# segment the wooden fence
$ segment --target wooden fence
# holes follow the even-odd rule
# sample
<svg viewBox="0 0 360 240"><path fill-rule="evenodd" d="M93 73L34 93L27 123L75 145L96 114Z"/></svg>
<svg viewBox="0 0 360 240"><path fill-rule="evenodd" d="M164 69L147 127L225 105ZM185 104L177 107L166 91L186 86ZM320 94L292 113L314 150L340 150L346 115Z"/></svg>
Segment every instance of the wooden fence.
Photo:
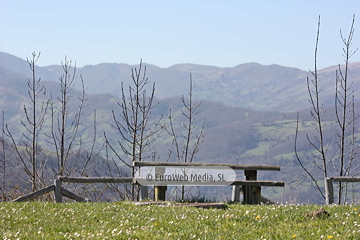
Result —
<svg viewBox="0 0 360 240"><path fill-rule="evenodd" d="M54 185L50 185L33 193L18 198L12 201L17 202L28 201L50 192L54 191L55 198L55 202L60 203L62 202L62 197L64 196L77 201L82 202L88 202L89 200L67 190L62 187L62 182L79 183L132 183L134 182L133 178L129 177L125 178L105 177L60 177L54 180Z"/></svg>
<svg viewBox="0 0 360 240"><path fill-rule="evenodd" d="M246 204L259 204L262 202L270 202L269 200L261 196L261 186L282 187L285 185L283 181L277 181L257 180L257 171L280 171L280 166L272 165L253 165L231 164L207 163L156 162L134 162L134 167L168 167L181 166L185 167L189 166L194 167L229 167L235 170L243 170L245 175L246 180L236 180L229 185L233 185L232 197L231 201L240 202L240 192L243 191L243 202ZM54 185L49 186L38 191L16 199L12 201L18 202L30 200L50 192L54 190L55 202L60 203L62 202L62 197L64 196L83 203L89 200L67 190L62 187L62 182L77 183L126 183L139 184L136 178L129 177L125 178L105 177L60 177L54 181ZM167 188L166 186L154 186L155 197L154 201L164 201ZM141 185L140 190L140 199L148 199L148 187Z"/></svg>
<svg viewBox="0 0 360 240"><path fill-rule="evenodd" d="M326 205L333 204L334 202L334 193L333 182L360 182L360 177L352 177L343 176L339 177L330 177L325 179L325 189Z"/></svg>

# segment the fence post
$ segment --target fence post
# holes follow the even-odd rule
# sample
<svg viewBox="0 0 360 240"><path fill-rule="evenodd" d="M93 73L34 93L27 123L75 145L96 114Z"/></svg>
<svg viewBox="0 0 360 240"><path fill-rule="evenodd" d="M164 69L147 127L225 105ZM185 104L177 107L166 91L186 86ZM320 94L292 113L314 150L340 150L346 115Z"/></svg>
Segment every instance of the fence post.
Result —
<svg viewBox="0 0 360 240"><path fill-rule="evenodd" d="M140 185L140 201L143 200L148 199L148 186L142 185Z"/></svg>
<svg viewBox="0 0 360 240"><path fill-rule="evenodd" d="M326 205L329 205L334 203L334 196L333 183L333 179L331 178L325 178L325 193L326 201Z"/></svg>
<svg viewBox="0 0 360 240"><path fill-rule="evenodd" d="M62 180L60 178L56 178L54 182L55 188L54 190L55 200L56 203L61 203L62 201Z"/></svg>

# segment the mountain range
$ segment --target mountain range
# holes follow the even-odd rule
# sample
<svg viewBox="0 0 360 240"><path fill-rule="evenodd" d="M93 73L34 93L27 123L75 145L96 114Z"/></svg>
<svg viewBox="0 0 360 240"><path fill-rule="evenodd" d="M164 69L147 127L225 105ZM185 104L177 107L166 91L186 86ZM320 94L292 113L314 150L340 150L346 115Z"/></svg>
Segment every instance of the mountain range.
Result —
<svg viewBox="0 0 360 240"><path fill-rule="evenodd" d="M294 68L290 68L277 65L261 65L257 63L246 63L230 68L223 68L190 64L179 64L166 68L145 64L149 81L156 84L156 99L158 103L153 112L154 119L167 115L170 108L176 117L174 124L176 130L181 132L183 119L181 117L181 95L188 96L190 72L194 85L194 98L203 101L198 111L196 123L198 127L205 118L204 140L196 157L197 162L218 162L251 164L275 164L281 166L281 173L260 173L259 178L286 182L286 188L268 188L263 192L276 201L283 201L321 203L322 199L304 178L304 172L294 162L294 139L296 124L296 111L300 112L299 147L301 154L305 155L306 164L310 169L314 169L311 159L311 148L306 140L305 132L316 133L311 127L312 119L310 115L306 79L312 76L309 72ZM83 112L80 135L85 139L90 138L93 120L93 110L97 111L97 128L101 136L105 132L111 139L118 140L119 134L111 127L113 123L112 112L119 113L118 98L121 94L121 82L126 86L132 85L131 71L140 66L114 63L104 63L96 65L89 65L76 69L75 88L79 89L80 74L84 80L87 98L87 109ZM23 118L23 106L29 103L28 90L26 82L30 75L29 65L25 60L0 51L0 110L5 111L5 123L11 127L15 137L21 140L22 130L19 120ZM336 65L319 70L321 89L321 100L327 109L325 118L328 123L325 130L329 146L336 146L336 132L330 132L334 129L333 112ZM63 74L61 64L42 67L36 67L36 73L49 92L58 93L59 77ZM351 63L349 77L353 82L352 89L355 93L360 91L360 63ZM162 150L171 148L171 141L169 136L162 134L157 145L158 158L165 159L168 152ZM74 99L82 93L73 91ZM99 138L99 147L105 141ZM77 108L76 100L72 107ZM356 125L357 133L360 128ZM360 110L357 106L356 111Z"/></svg>
<svg viewBox="0 0 360 240"><path fill-rule="evenodd" d="M309 71L286 67L274 64L270 65L263 65L256 63L247 63L238 65L234 67L223 68L191 64L177 64L167 68L162 68L149 64L144 63L147 69L147 76L149 80L156 83L156 98L163 99L187 94L190 72L195 86L194 97L198 99L220 102L230 106L239 106L256 110L281 111L285 112L301 110L309 107L306 83L307 76L311 78ZM127 85L131 84L131 69L138 67L133 65L112 63L103 63L95 65L88 65L76 69L77 74L75 87L79 88L79 76L83 76L87 94L95 94L108 93L116 96L120 96L120 83ZM321 80L322 100L325 105L333 105L335 78L336 65L318 71ZM0 66L13 74L28 78L30 72L25 60L0 51ZM37 74L45 81L57 81L62 74L62 68L59 64L43 67L36 67ZM350 64L349 76L353 81L352 89L357 93L360 89L360 62Z"/></svg>

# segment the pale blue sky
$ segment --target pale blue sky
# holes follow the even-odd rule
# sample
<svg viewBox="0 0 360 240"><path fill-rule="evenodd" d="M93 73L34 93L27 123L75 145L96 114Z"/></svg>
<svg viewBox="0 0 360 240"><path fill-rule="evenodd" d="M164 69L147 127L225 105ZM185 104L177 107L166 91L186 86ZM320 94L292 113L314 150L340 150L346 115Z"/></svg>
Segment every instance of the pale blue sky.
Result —
<svg viewBox="0 0 360 240"><path fill-rule="evenodd" d="M78 66L108 62L138 64L140 57L146 62L162 67L167 67L177 63L191 63L224 67L231 67L248 62L257 62L261 64L276 64L308 70L313 67L313 56L318 16L321 15L321 27L318 64L321 69L342 62L342 44L339 34L340 29L348 33L354 13L356 17L355 30L360 24L360 1L313 1L258 1L254 0L242 1L219 0L145 1L120 1L76 1L0 0L0 50L22 58L30 57L33 51L41 51L40 66L59 64L65 55L77 62ZM353 47L360 47L360 31L355 31ZM352 62L360 61L360 51L352 58Z"/></svg>

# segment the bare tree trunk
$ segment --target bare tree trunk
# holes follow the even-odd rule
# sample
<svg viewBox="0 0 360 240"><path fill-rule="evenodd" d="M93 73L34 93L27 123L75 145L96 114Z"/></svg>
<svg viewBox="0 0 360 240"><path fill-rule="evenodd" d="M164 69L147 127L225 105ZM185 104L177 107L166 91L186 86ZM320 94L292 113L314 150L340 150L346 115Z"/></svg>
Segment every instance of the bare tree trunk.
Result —
<svg viewBox="0 0 360 240"><path fill-rule="evenodd" d="M349 175L350 171L349 165L350 167L355 156L357 152L355 152L353 148L349 150L349 146L352 146L351 139L348 138L352 136L350 129L350 135L348 129L351 128L353 121L355 120L353 114L354 114L352 110L349 111L348 108L352 106L352 101L354 93L351 89L352 83L349 82L348 75L349 61L351 57L356 51L351 51L352 40L354 32L354 28L355 16L353 16L353 19L349 34L347 38L343 36L340 29L340 35L344 45L343 54L345 65L344 72L339 64L337 72L336 70L336 82L335 105L335 109L336 121L338 125L339 129L338 134L339 160L339 167L338 171L340 176ZM341 181L338 188L338 204L340 204L342 196L343 188Z"/></svg>
<svg viewBox="0 0 360 240"><path fill-rule="evenodd" d="M86 161L78 166L77 162L81 156L82 142L78 137L78 133L85 100L86 102L85 93L84 82L81 75L80 76L82 87L81 96L77 98L78 102L78 107L76 112L70 110L70 104L73 97L72 93L74 86L74 81L76 74L76 64L72 67L72 61L68 61L66 56L64 62L61 62L63 70L63 75L59 78L60 84L60 96L54 101L51 95L51 117L52 121L51 130L51 135L47 134L49 139L48 141L54 145L57 157L58 166L56 171L56 175L61 176L70 175L75 172L80 172L84 173L85 166L90 162L89 156L82 160ZM93 141L92 142L92 149L90 153L90 157L94 153L92 153L96 136L96 132L95 132ZM96 120L94 118L94 132L96 129ZM94 111L94 117L96 118L96 113Z"/></svg>
<svg viewBox="0 0 360 240"><path fill-rule="evenodd" d="M24 106L25 120L21 120L22 126L26 129L26 133L23 132L22 135L25 139L24 143L25 151L20 150L20 149L9 129L6 124L6 133L10 138L18 157L24 168L25 173L28 177L31 184L31 190L35 192L39 184L43 184L44 182L42 170L45 168L39 168L39 161L38 157L42 147L39 144L39 135L42 130L43 125L48 106L48 101L46 98L46 89L41 83L41 78L37 79L36 76L35 65L41 55L34 52L31 60L27 60L32 74L32 78L28 80L27 84L29 89L28 94L31 101L31 107ZM44 163L45 160L41 161Z"/></svg>
<svg viewBox="0 0 360 240"><path fill-rule="evenodd" d="M180 141L177 134L175 132L171 112L171 108L168 116L170 125L169 128L166 128L168 133L172 136L173 140L173 145L175 148L176 157L179 162L191 162L194 160L195 156L199 149L200 144L203 139L203 130L205 126L205 119L202 125L197 136L193 137L193 132L197 127L195 124L197 112L202 102L196 103L193 102L193 90L195 87L192 82L192 76L190 73L190 83L188 95L189 97L187 102L184 96L180 97L182 102L185 110L181 110L182 117L185 117L185 121L183 124L186 134L182 137L186 140L182 147L180 147ZM181 200L184 201L185 199L185 186L182 186L180 191L181 193Z"/></svg>
<svg viewBox="0 0 360 240"><path fill-rule="evenodd" d="M6 183L7 175L6 177L7 169L7 163L5 145L5 136L4 134L5 128L4 124L5 120L5 115L3 110L2 117L2 133L1 142L3 154L2 153L1 170L1 187L0 187L2 203L6 201L6 195L7 181Z"/></svg>
<svg viewBox="0 0 360 240"><path fill-rule="evenodd" d="M147 95L146 86L150 83L146 75L146 67L142 71L142 61L140 61L139 68L132 69L132 73L131 76L133 85L128 88L128 96L125 92L123 84L121 82L121 92L122 90L121 102L117 104L120 108L120 121L113 110L113 118L114 122L113 126L119 133L122 139L117 141L117 145L112 143L105 133L106 144L116 156L118 160L130 168L130 173L131 177L135 177L135 168L132 163L135 161L141 161L147 158L152 158L154 155L154 141L162 128L161 119L156 120L150 127L149 122L151 118L151 110L155 107L153 102L155 94L155 84L152 85L149 96ZM130 193L132 200L138 199L138 191L133 184L130 191L128 188L126 193ZM124 155L119 155L117 147L121 149ZM112 163L117 164L112 159ZM121 174L119 170L117 174Z"/></svg>
<svg viewBox="0 0 360 240"><path fill-rule="evenodd" d="M324 113L323 106L320 102L319 96L321 91L319 86L319 82L317 68L317 56L318 46L320 31L320 15L319 17L315 48L314 55L314 71L310 71L313 77L311 81L307 77L307 86L309 97L309 101L311 104L311 109L310 113L315 122L313 125L317 132L317 135L313 141L307 133L306 135L307 139L310 145L315 149L315 153L311 153L314 159L313 164L319 169L323 172L323 177L326 178L327 176L327 159L325 153L326 151L324 141L323 133L323 129L324 123L322 122L322 118ZM296 145L297 141L298 133L298 123L297 125L295 139L295 147L296 163L300 165L305 171L311 179L319 193L325 198L325 195L322 188L321 189L316 179L313 175L306 167L303 163L298 154Z"/></svg>

